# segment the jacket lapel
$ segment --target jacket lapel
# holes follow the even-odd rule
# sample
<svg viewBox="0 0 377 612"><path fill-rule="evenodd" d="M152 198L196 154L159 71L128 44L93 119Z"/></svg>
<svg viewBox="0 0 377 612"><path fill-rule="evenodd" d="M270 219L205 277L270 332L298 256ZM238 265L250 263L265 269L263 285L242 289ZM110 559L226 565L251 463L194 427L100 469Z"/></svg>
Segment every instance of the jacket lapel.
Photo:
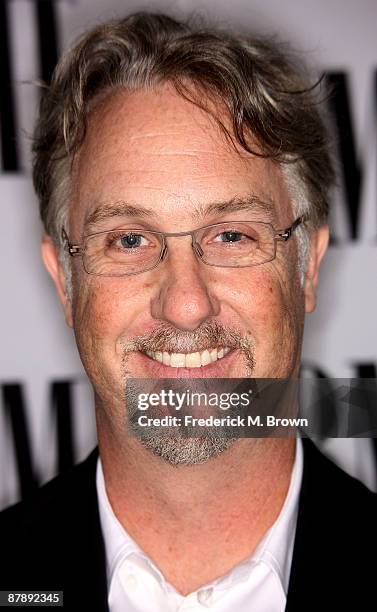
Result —
<svg viewBox="0 0 377 612"><path fill-rule="evenodd" d="M65 591L64 604L69 610L90 610L94 612L108 612L107 593L106 562L105 549L100 524L96 486L96 469L98 454L97 448L79 468L72 492L75 497L74 517L66 517L66 523L70 526L70 530L67 534L67 548L66 553L69 563L63 566L63 583L72 586Z"/></svg>
<svg viewBox="0 0 377 612"><path fill-rule="evenodd" d="M375 532L371 516L375 503L375 496L356 480L350 477L322 454L309 439L304 439L304 465L302 486L300 494L297 525L286 608L286 612L301 612L311 610L333 610L350 609L351 601L355 603L357 609L367 609L371 602L372 592L375 596L374 581L367 578L372 575L370 562L366 562L367 541Z"/></svg>

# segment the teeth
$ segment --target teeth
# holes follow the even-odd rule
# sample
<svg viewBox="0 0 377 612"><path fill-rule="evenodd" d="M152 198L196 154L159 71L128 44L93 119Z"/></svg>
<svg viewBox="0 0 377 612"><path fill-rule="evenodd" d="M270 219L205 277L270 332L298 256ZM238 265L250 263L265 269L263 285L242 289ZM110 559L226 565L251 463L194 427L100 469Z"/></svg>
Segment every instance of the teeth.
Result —
<svg viewBox="0 0 377 612"><path fill-rule="evenodd" d="M190 353L186 354L185 363L186 361L186 367L200 367L201 365L201 359L199 351L194 353Z"/></svg>
<svg viewBox="0 0 377 612"><path fill-rule="evenodd" d="M201 365L204 366L210 363L211 363L211 358L210 354L208 350L206 350L201 353Z"/></svg>
<svg viewBox="0 0 377 612"><path fill-rule="evenodd" d="M146 351L146 354L153 359L168 366L173 367L180 368L184 367L189 368L196 368L213 363L222 358L232 350L228 347L223 347L219 348L213 348L207 349L201 352L187 353L172 353L155 351Z"/></svg>
<svg viewBox="0 0 377 612"><path fill-rule="evenodd" d="M170 356L170 366L173 367L185 367L185 354L181 353L172 353Z"/></svg>

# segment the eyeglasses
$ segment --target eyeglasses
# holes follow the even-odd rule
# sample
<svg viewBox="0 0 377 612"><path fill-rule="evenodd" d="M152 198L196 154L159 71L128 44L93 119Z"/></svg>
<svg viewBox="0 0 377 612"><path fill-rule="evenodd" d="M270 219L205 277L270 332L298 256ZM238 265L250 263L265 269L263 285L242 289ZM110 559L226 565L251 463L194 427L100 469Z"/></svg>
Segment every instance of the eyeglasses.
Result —
<svg viewBox="0 0 377 612"><path fill-rule="evenodd" d="M305 221L305 216L299 216L291 226L283 230L275 230L271 223L248 221L229 221L206 226L192 231L167 233L125 227L120 229L100 232L84 236L82 245L71 245L64 227L61 234L64 247L72 257L82 256L84 270L89 274L115 277L139 274L155 268L163 261L167 253L166 238L191 236L193 251L200 261L211 266L237 268L256 266L273 260L276 256L276 245L278 241L286 242L298 226Z"/></svg>

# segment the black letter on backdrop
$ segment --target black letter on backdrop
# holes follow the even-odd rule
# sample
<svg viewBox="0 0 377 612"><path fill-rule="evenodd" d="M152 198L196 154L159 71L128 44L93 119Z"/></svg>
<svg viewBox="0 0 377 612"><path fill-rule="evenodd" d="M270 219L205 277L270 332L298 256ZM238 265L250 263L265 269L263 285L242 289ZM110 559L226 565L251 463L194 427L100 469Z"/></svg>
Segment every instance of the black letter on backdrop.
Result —
<svg viewBox="0 0 377 612"><path fill-rule="evenodd" d="M328 101L330 112L333 118L336 131L336 137L338 145L338 152L341 165L344 188L345 200L349 216L351 235L352 240L357 239L362 178L362 170L357 158L354 134L353 129L348 80L347 76L341 72L336 72L332 73L327 73L326 77L331 93Z"/></svg>
<svg viewBox="0 0 377 612"><path fill-rule="evenodd" d="M11 77L10 38L10 32L8 14L8 6L6 1L2 0L0 3L0 86L1 90L0 97L0 114L1 136L2 165L5 172L13 171L19 171L19 163L16 133L17 129L16 125L14 95L13 88L13 80Z"/></svg>
<svg viewBox="0 0 377 612"><path fill-rule="evenodd" d="M57 474L73 466L75 458L74 456L73 441L72 406L72 401L71 390L72 382L68 381L52 382L51 389L51 406L53 411L56 415L57 429L57 446L58 452L57 463Z"/></svg>
<svg viewBox="0 0 377 612"><path fill-rule="evenodd" d="M360 363L355 365L356 373L356 378L368 378L377 379L377 369L376 364L372 363ZM375 458L376 464L377 468L377 438L372 436L372 440ZM374 404L367 406L373 415L377 409L376 405ZM377 99L377 70L375 74L376 94L376 101ZM376 484L376 491L377 489L377 482ZM376 472L376 478L377 476L377 470Z"/></svg>
<svg viewBox="0 0 377 612"><path fill-rule="evenodd" d="M18 145L18 133L14 89L14 79L12 75L11 58L11 47L10 42L12 34L9 17L8 0L0 0L0 86L1 90L0 99L0 123L1 135L2 169L6 172L17 172L21 170L20 165ZM57 30L54 0L34 0L39 56L39 75L45 83L49 83L58 57Z"/></svg>
<svg viewBox="0 0 377 612"><path fill-rule="evenodd" d="M316 365L306 361L301 364L300 375L305 382L305 376L314 379L320 379L324 381L321 386L322 394L326 388L328 390L327 394L322 396L322 401L327 407L319 411L313 411L313 406L318 399L317 397L303 395L300 399L300 410L303 415L309 417L314 431L321 432L321 435L317 435L317 439L321 439L333 435L337 428L336 403L336 394L331 380L323 369ZM308 384L306 390L310 388Z"/></svg>
<svg viewBox="0 0 377 612"><path fill-rule="evenodd" d="M49 83L58 58L58 52L57 31L55 9L54 2L57 0L36 0L35 6L36 8L36 17L38 29L39 50L40 62L40 76L44 82Z"/></svg>
<svg viewBox="0 0 377 612"><path fill-rule="evenodd" d="M10 422L14 443L16 466L17 466L20 489L20 495L24 499L32 493L37 486L37 479L33 469L31 450L30 439L27 423L24 399L21 386L20 384L3 384L2 389L3 403L6 419Z"/></svg>
<svg viewBox="0 0 377 612"><path fill-rule="evenodd" d="M2 384L2 402L6 420L9 424L14 445L15 459L20 489L20 496L23 500L28 497L40 483L33 466L32 448L29 428L27 422L25 402L21 383L15 384ZM73 413L71 389L73 381L60 381L51 383L50 400L50 408L52 415L52 423L56 422L57 440L57 459L56 472L60 473L72 466L75 460L72 412Z"/></svg>

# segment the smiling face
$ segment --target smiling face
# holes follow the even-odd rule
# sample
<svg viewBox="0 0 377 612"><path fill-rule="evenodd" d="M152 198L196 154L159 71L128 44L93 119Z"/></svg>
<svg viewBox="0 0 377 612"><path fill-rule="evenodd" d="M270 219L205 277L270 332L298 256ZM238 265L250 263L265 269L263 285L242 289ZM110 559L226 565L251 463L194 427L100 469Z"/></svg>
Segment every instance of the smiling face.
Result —
<svg viewBox="0 0 377 612"><path fill-rule="evenodd" d="M73 302L66 299L63 273L50 240L45 238L43 249L44 259L56 282L68 323L73 326L82 361L95 389L97 406L114 423L120 425L124 409L124 377L146 378L201 377L288 377L298 373L305 307L310 311L314 306L314 290L319 260L324 250L315 238L310 276L303 289L299 280L296 238L277 244L276 259L255 267L231 268L208 266L198 260L192 248L190 236L166 238L167 255L156 268L133 276L111 277L90 275L85 272L80 257L73 259ZM83 235L127 227L165 232L181 232L216 223L245 220L270 222L277 230L291 226L294 218L281 170L275 162L235 150L210 116L176 94L172 88L166 86L158 90L111 94L93 111L89 119L87 135L75 162L69 229L70 243L80 244Z"/></svg>

